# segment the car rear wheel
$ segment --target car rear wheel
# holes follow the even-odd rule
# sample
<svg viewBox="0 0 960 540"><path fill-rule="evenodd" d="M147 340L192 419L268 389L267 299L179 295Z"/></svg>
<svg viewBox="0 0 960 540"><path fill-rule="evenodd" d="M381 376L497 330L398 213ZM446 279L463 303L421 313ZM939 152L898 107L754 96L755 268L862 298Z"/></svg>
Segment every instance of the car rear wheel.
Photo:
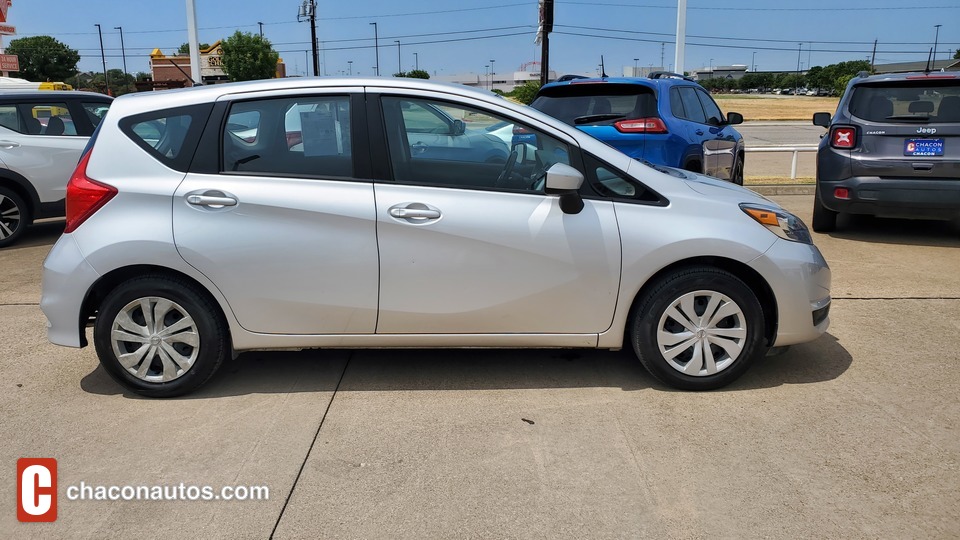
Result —
<svg viewBox="0 0 960 540"><path fill-rule="evenodd" d="M128 390L150 397L174 397L197 389L212 377L228 353L227 327L219 311L205 293L187 282L166 276L150 276L127 281L113 290L101 304L95 326L94 341L101 364L110 376Z"/></svg>
<svg viewBox="0 0 960 540"><path fill-rule="evenodd" d="M814 203L812 225L813 230L820 233L831 232L836 229L836 225L838 213L828 209L822 204L819 192L819 188L817 188L814 197Z"/></svg>
<svg viewBox="0 0 960 540"><path fill-rule="evenodd" d="M730 384L744 373L752 362L765 354L763 310L755 293L740 279L726 271L709 267L693 267L666 276L650 287L638 303L631 319L631 340L639 360L652 375L667 385L684 390L711 390Z"/></svg>
<svg viewBox="0 0 960 540"><path fill-rule="evenodd" d="M4 187L0 187L0 247L5 247L14 243L23 232L29 222L29 210L23 200L16 192Z"/></svg>

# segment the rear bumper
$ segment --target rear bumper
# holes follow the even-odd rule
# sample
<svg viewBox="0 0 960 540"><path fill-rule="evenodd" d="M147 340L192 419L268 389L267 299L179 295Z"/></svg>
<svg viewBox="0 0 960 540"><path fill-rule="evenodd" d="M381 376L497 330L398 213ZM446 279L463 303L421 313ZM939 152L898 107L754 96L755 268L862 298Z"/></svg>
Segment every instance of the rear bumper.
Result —
<svg viewBox="0 0 960 540"><path fill-rule="evenodd" d="M960 179L883 178L874 176L852 177L840 180L830 181L818 179L818 189L821 202L828 209L843 213L872 215L883 217L927 219L949 219L960 218ZM850 200L839 199L835 196L836 187L849 189Z"/></svg>
<svg viewBox="0 0 960 540"><path fill-rule="evenodd" d="M89 288L100 276L85 259L72 235L66 233L56 243L45 260L43 266L43 282L40 306L48 322L48 339L54 344L71 347L81 347L86 345L83 334L86 324L80 317L82 304Z"/></svg>

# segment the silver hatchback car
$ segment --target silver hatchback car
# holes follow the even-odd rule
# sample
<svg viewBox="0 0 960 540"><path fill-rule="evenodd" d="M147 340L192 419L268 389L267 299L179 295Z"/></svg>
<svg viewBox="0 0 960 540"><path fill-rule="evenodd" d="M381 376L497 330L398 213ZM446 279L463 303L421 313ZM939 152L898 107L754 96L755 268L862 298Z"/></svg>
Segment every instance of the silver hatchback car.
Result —
<svg viewBox="0 0 960 540"><path fill-rule="evenodd" d="M688 172L646 165L553 118L480 90L408 79L329 78L258 81L117 98L67 185L67 228L44 262L42 309L49 321L49 340L63 346L85 347L87 325L104 369L125 388L147 396L170 397L194 390L211 378L223 361L244 350L361 347L622 348L627 338L649 373L670 386L694 390L716 389L733 381L769 349L817 339L828 327L830 271L801 220L747 189Z"/></svg>

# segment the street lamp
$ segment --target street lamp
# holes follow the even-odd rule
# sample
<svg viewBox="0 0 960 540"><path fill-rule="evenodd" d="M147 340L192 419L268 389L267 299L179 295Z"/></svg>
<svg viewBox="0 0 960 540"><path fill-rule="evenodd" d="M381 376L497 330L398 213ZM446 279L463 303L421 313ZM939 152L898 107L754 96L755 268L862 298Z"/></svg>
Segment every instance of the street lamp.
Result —
<svg viewBox="0 0 960 540"><path fill-rule="evenodd" d="M634 58L634 67L633 76L636 77L638 76L637 72L638 68L638 64L639 58Z"/></svg>
<svg viewBox="0 0 960 540"><path fill-rule="evenodd" d="M348 60L348 74L352 76L352 65L353 61L352 60Z"/></svg>
<svg viewBox="0 0 960 540"><path fill-rule="evenodd" d="M98 32L100 43L101 54L102 60L106 92L109 96L109 90L108 77L103 44L101 24L94 24L98 28Z"/></svg>
<svg viewBox="0 0 960 540"><path fill-rule="evenodd" d="M375 46L376 64L375 68L376 72L376 76L380 76L379 61L378 38L378 27L376 22L372 22L368 24L375 26L374 27L375 35Z"/></svg>
<svg viewBox="0 0 960 540"><path fill-rule="evenodd" d="M798 94L800 78L800 68L802 49L802 42L798 44L798 55L797 72L797 76L795 90L794 95L796 96Z"/></svg>
<svg viewBox="0 0 960 540"><path fill-rule="evenodd" d="M939 28L943 25L941 24L935 25L936 32L935 37L935 41L933 51L933 56L931 66L932 69L935 69L935 65L937 50L938 38L939 32Z"/></svg>
<svg viewBox="0 0 960 540"><path fill-rule="evenodd" d="M484 66L485 68L485 75L484 79L488 89L489 87L489 64Z"/></svg>
<svg viewBox="0 0 960 540"><path fill-rule="evenodd" d="M263 27L264 23L262 22L257 22L257 23L259 26L259 31L260 37L262 40L263 36Z"/></svg>
<svg viewBox="0 0 960 540"><path fill-rule="evenodd" d="M417 52L414 52L415 62L415 69L419 71L418 54Z"/></svg>
<svg viewBox="0 0 960 540"><path fill-rule="evenodd" d="M756 72L756 66L755 62L756 52L755 50L753 53L752 61L751 65L752 65L751 71L754 72Z"/></svg>
<svg viewBox="0 0 960 540"><path fill-rule="evenodd" d="M398 56L398 74L402 73L401 54L401 44L400 40L395 40L393 41L397 44Z"/></svg>
<svg viewBox="0 0 960 540"><path fill-rule="evenodd" d="M122 27L118 26L113 28L119 30L120 34L123 63L124 75L128 74L125 59L125 50L123 36Z"/></svg>

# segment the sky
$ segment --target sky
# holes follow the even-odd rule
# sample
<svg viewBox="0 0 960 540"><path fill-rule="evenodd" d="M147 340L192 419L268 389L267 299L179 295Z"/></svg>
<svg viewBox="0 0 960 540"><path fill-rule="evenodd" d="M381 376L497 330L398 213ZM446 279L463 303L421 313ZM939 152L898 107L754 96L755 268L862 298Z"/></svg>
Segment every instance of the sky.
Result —
<svg viewBox="0 0 960 540"><path fill-rule="evenodd" d="M951 57L960 46L960 0L806 0L791 2L761 0L687 0L685 69L743 63L764 70L789 70L844 61L870 58L874 40L878 40L876 63L926 60L939 23L938 58ZM324 74L372 75L376 66L373 22L377 23L381 74L397 72L399 40L399 67L407 71L417 64L432 75L502 73L516 71L525 63L540 59L539 46L534 44L538 14L537 0L496 0L399 2L384 0L317 0L318 38L322 43ZM101 24L108 69L123 68L120 33L114 27L122 27L128 72L149 71L149 54L155 47L172 54L186 39L186 0L88 0L84 2L41 0L14 0L7 19L19 32L3 41L33 35L50 35L80 52L82 71L103 71L96 23ZM621 75L624 66L674 66L677 0L556 0L554 32L550 36L550 68L558 73L596 73L602 56L608 75ZM301 0L195 0L200 41L211 43L239 31L258 33L262 21L264 34L285 61L289 75L303 74L308 65L305 51L310 48L309 23L296 21Z"/></svg>

